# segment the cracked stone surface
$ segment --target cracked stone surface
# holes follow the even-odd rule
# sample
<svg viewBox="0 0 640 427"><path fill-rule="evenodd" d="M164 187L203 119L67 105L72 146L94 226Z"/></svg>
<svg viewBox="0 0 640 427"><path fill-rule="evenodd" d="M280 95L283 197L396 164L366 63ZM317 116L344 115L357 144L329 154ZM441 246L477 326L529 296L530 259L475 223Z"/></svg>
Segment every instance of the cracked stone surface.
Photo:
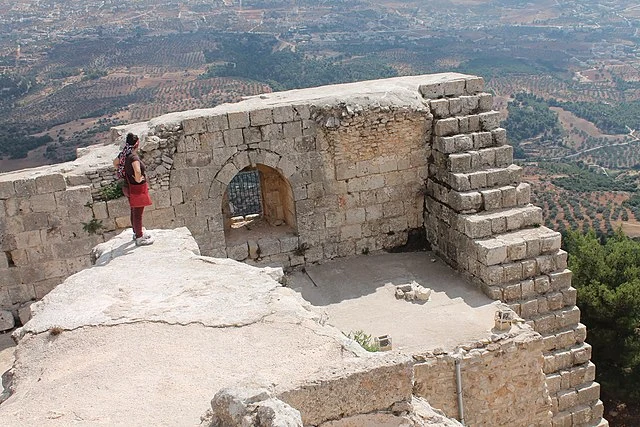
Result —
<svg viewBox="0 0 640 427"><path fill-rule="evenodd" d="M361 359L375 365L372 357L348 340L335 328L321 324L319 314L295 292L281 286L274 278L280 275L278 270L256 268L233 261L201 257L187 229L152 231L156 239L153 246L135 247L127 230L99 248L97 265L69 278L34 306L34 318L16 333L22 337L17 347L12 396L0 406L0 425L198 425L212 398L221 387L240 386L263 387L277 393L311 381L328 366L350 366ZM379 358L399 357L391 354Z"/></svg>

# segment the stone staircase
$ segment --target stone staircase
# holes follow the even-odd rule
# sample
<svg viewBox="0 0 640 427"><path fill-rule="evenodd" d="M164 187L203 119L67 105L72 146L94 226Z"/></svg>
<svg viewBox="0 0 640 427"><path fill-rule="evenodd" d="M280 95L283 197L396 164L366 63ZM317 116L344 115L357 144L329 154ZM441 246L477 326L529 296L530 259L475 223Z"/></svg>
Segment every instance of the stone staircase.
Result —
<svg viewBox="0 0 640 427"><path fill-rule="evenodd" d="M499 128L499 113L492 110L492 97L475 84L474 92L465 87L428 101L433 117L431 159L427 184L425 221L429 240L433 246L447 261L470 276L491 298L505 302L544 338L544 366L551 402L552 426L608 426L603 417L603 405L599 399L600 387L595 381L595 366L590 362L591 346L585 342L586 328L580 322L580 312L576 305L576 291L571 285L571 273L567 268L567 253L561 249L561 235L543 226L542 209L530 204L530 185L521 182L522 168L513 164L513 148L507 145L506 130ZM420 88L426 99L437 92L437 88Z"/></svg>

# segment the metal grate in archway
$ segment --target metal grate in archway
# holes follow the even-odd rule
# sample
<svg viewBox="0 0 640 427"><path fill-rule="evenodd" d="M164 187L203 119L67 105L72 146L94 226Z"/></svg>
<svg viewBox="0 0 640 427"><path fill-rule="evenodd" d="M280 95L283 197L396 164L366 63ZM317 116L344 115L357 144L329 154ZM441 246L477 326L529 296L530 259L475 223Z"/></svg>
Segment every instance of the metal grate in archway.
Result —
<svg viewBox="0 0 640 427"><path fill-rule="evenodd" d="M251 171L242 171L236 174L229 184L228 189L229 207L232 216L244 216L254 214L262 214L262 204L259 172L256 169Z"/></svg>

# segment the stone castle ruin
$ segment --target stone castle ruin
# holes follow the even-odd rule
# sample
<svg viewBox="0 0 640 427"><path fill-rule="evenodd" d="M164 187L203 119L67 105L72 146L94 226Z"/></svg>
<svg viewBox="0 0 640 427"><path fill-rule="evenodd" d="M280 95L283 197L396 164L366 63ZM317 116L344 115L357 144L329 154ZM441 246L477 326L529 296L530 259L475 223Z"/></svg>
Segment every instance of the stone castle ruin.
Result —
<svg viewBox="0 0 640 427"><path fill-rule="evenodd" d="M227 258L258 266L301 267L333 259L389 250L426 239L433 251L489 298L505 303L523 322L526 338L513 335L503 340L477 342L465 351L465 363L477 367L476 377L467 380L478 388L469 398L468 425L606 426L589 345L585 342L586 328L582 324L565 252L560 247L560 234L543 226L542 210L530 203L530 185L521 181L522 168L513 164L513 151L481 77L449 73L386 79L260 95L210 109L168 114L146 122L112 129L113 141L121 143L126 132L139 133L154 205L145 211L144 223L148 229L188 228L203 256ZM16 312L25 303L42 298L66 278L92 265L91 249L129 227L129 208L125 198L106 200L105 191L114 181L112 161L118 150L115 144L82 150L75 162L0 175L0 223L2 230L0 257L0 308ZM453 419L459 416L452 373L457 360L445 351L425 354L394 366L409 377L408 396L421 397ZM305 426L331 420L302 409L307 404L283 393L278 397L301 411Z"/></svg>

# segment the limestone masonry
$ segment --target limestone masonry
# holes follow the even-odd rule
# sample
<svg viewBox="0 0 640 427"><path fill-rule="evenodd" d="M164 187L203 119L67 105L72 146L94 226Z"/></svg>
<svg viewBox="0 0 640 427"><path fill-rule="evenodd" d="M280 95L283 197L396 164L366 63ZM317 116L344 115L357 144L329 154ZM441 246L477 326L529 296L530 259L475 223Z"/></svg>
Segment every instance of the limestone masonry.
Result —
<svg viewBox="0 0 640 427"><path fill-rule="evenodd" d="M399 378L380 403L373 402L359 414L380 410L388 401L409 402L418 396L453 419L458 416L453 373L456 356L479 369L465 379L475 392L467 397L468 425L605 426L599 388L579 312L565 252L560 249L560 234L543 226L541 209L530 204L530 185L521 181L521 168L513 163L513 151L481 78L453 73L395 78L268 94L209 109L168 114L146 122L112 129L113 144L81 150L75 162L0 175L0 308L16 313L24 303L40 299L68 277L92 265L91 248L114 237L130 224L126 199L105 200L103 190L115 181L111 162L127 132L139 133L154 204L144 212L147 229L188 228L203 256L229 258L260 266L292 267L398 247L423 234L435 252L491 298L506 303L525 323L520 333L468 347L462 357L450 353L414 355L412 361L378 362L372 370ZM241 171L258 171L261 218L253 229L235 227L239 221L252 221L250 217L238 218L238 200L229 195ZM305 386L277 397L300 412L305 424L316 425L341 417L331 413L332 402L325 408L312 408L314 390ZM362 385L373 371L363 368ZM87 224L101 225L92 235Z"/></svg>

